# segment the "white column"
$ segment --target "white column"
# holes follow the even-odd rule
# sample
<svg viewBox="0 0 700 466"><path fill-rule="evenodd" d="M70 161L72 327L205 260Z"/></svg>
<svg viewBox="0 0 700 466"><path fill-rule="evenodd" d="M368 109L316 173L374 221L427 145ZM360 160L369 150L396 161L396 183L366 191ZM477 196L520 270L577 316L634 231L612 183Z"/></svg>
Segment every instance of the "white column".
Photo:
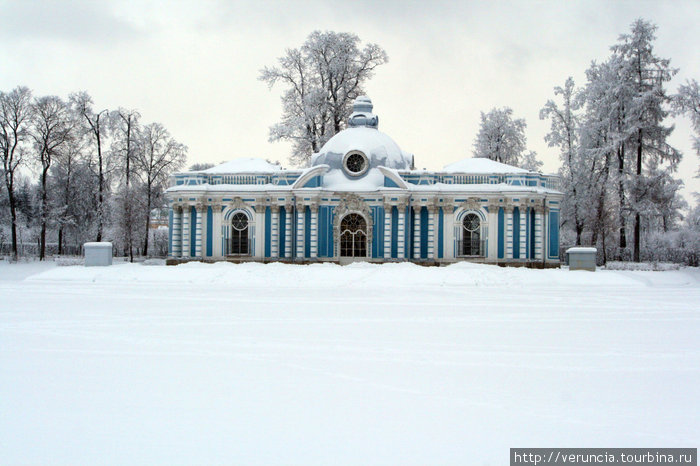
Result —
<svg viewBox="0 0 700 466"><path fill-rule="evenodd" d="M171 227L172 229L172 257L182 257L182 206L173 206L173 223Z"/></svg>
<svg viewBox="0 0 700 466"><path fill-rule="evenodd" d="M428 224L427 253L428 259L434 260L436 256L435 240L437 236L436 231L436 214L437 208L432 206L428 207Z"/></svg>
<svg viewBox="0 0 700 466"><path fill-rule="evenodd" d="M527 211L527 206L522 205L519 207L520 215L520 258L524 259L528 257L528 252L527 235L527 219L526 215Z"/></svg>
<svg viewBox="0 0 700 466"><path fill-rule="evenodd" d="M223 239L222 228L222 206L219 204L213 204L212 207L213 214L212 219L212 253L213 257L223 257L223 247L222 243Z"/></svg>
<svg viewBox="0 0 700 466"><path fill-rule="evenodd" d="M255 206L255 232L253 236L254 240L252 255L257 258L265 258L265 246L266 240L265 236L266 228L266 213L267 203L263 200L257 200Z"/></svg>
<svg viewBox="0 0 700 466"><path fill-rule="evenodd" d="M296 251L296 255L299 260L303 260L305 256L304 242L305 238L304 222L305 214L305 206L299 204L297 214L297 228Z"/></svg>
<svg viewBox="0 0 700 466"><path fill-rule="evenodd" d="M506 254L505 256L508 260L513 258L513 206L506 206L505 211L506 233L505 240L505 244Z"/></svg>
<svg viewBox="0 0 700 466"><path fill-rule="evenodd" d="M311 205L310 236L310 254L311 258L318 258L318 205Z"/></svg>
<svg viewBox="0 0 700 466"><path fill-rule="evenodd" d="M454 231L454 224L453 201L446 201L448 204L443 207L443 258L456 258L455 249L455 240Z"/></svg>
<svg viewBox="0 0 700 466"><path fill-rule="evenodd" d="M488 237L488 260L498 260L498 219L499 205L496 203L491 203L488 207L488 222L489 226Z"/></svg>
<svg viewBox="0 0 700 466"><path fill-rule="evenodd" d="M391 259L391 251L392 229L391 221L392 217L392 211L393 207L390 205L385 205L384 208L384 259Z"/></svg>
<svg viewBox="0 0 700 466"><path fill-rule="evenodd" d="M420 245L421 227L421 215L422 206L414 206L414 214L413 249L413 255L414 259L420 259L421 251Z"/></svg>
<svg viewBox="0 0 700 466"><path fill-rule="evenodd" d="M550 218L549 215L549 208L545 207L543 212L542 233L542 247L543 251L542 254L546 261L547 260L549 247L548 247L550 239L548 235Z"/></svg>
<svg viewBox="0 0 700 466"><path fill-rule="evenodd" d="M196 207L196 218L195 229L195 257L199 258L203 258L202 251L202 240L203 226L202 217L204 206L199 203Z"/></svg>
<svg viewBox="0 0 700 466"><path fill-rule="evenodd" d="M535 210L535 259L542 260L543 256L544 237L543 232L543 222L542 207L536 207Z"/></svg>
<svg viewBox="0 0 700 466"><path fill-rule="evenodd" d="M398 218L397 237L398 235L397 255L398 259L405 259L405 235L406 205L400 205L397 207L398 211Z"/></svg>
<svg viewBox="0 0 700 466"><path fill-rule="evenodd" d="M191 256L191 248L190 227L191 211L191 207L192 206L188 205L183 206L182 227L182 257L186 258Z"/></svg>
<svg viewBox="0 0 700 466"><path fill-rule="evenodd" d="M293 255L291 245L292 247L292 224L294 220L293 217L293 207L289 204L285 206L285 236L284 255L286 259L291 259Z"/></svg>
<svg viewBox="0 0 700 466"><path fill-rule="evenodd" d="M272 205L271 208L271 258L279 258L279 206L277 205Z"/></svg>

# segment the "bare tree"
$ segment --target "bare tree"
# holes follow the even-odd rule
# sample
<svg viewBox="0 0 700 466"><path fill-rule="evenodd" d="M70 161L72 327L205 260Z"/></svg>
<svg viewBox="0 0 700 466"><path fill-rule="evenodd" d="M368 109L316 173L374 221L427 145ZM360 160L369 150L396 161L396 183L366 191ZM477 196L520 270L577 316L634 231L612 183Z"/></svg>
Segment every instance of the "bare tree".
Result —
<svg viewBox="0 0 700 466"><path fill-rule="evenodd" d="M352 103L357 96L363 94L363 84L372 77L376 67L388 61L387 53L376 44L367 44L363 49L359 48L360 39L355 34L313 31L300 49L287 49L285 56L278 58L279 66L262 68L259 79L271 87L280 82L286 87L282 98L283 108L282 121L270 128L270 141L289 140L295 143L290 159L296 165L306 164L313 153L317 152L330 137L342 130L352 110Z"/></svg>
<svg viewBox="0 0 700 466"><path fill-rule="evenodd" d="M18 255L17 242L17 207L15 193L15 176L19 167L23 164L24 149L23 144L26 139L29 122L31 115L31 91L25 87L18 87L8 93L0 92L0 156L3 164L2 168L9 202L11 221L11 235L13 259L17 260Z"/></svg>
<svg viewBox="0 0 700 466"><path fill-rule="evenodd" d="M85 91L70 95L70 100L74 110L84 119L84 131L92 137L96 148L98 186L97 207L97 230L96 241L102 241L105 219L105 194L107 187L105 176L106 166L106 161L102 151L102 146L104 139L108 138L109 118L109 113L106 109L99 112L94 112L92 108L93 103L92 99Z"/></svg>
<svg viewBox="0 0 700 466"><path fill-rule="evenodd" d="M72 136L73 124L69 110L63 100L55 96L47 96L35 99L30 133L33 140L37 160L41 166L40 179L40 204L39 208L40 224L40 244L39 259L44 260L46 249L46 234L49 210L48 205L48 192L47 188L50 168L54 157L67 143Z"/></svg>
<svg viewBox="0 0 700 466"><path fill-rule="evenodd" d="M118 228L123 239L125 249L129 256L133 263L133 251L134 231L137 221L137 216L134 209L132 180L134 168L135 153L138 148L140 129L139 119L140 115L136 110L120 109L114 112L111 117L113 141L112 150L116 160L121 169L123 184L118 191Z"/></svg>
<svg viewBox="0 0 700 466"><path fill-rule="evenodd" d="M143 184L145 199L145 223L146 229L143 254L148 255L148 242L151 211L161 200L170 175L184 165L186 158L187 147L173 139L167 130L160 123L152 123L143 127L139 150L135 152L135 160L139 175Z"/></svg>

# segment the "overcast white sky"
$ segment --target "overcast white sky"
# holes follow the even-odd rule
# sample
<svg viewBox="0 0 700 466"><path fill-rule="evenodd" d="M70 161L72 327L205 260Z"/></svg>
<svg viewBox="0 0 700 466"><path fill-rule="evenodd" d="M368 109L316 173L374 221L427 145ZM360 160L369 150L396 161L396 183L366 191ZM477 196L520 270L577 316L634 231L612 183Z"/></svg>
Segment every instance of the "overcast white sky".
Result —
<svg viewBox="0 0 700 466"><path fill-rule="evenodd" d="M365 42L374 42L386 49L391 61L380 67L366 89L380 118L380 129L392 136L402 149L415 154L417 167L435 169L472 154L472 144L479 126L479 112L502 106L512 106L515 117L526 118L529 148L538 152L547 173L558 170L558 153L543 142L549 123L539 120L539 110L553 94L552 89L571 75L581 85L591 60L604 60L620 33L627 32L632 21L640 16L658 25L656 51L680 70L670 89L690 78L699 79L700 1L617 1L464 2L450 1L219 1L123 2L71 1L0 1L0 89L7 91L22 83L39 95L55 94L65 98L72 91L86 90L93 96L97 109L123 107L139 109L145 122L163 122L175 138L189 146L189 162L215 162L253 156L281 160L286 167L289 144L268 142L268 127L279 119L281 88L270 90L256 78L261 67L274 64L287 47L298 47L314 29L354 32ZM685 153L678 175L687 183L685 192L700 191L700 180L693 177L699 164L690 144L690 128L687 120L678 120L670 142Z"/></svg>

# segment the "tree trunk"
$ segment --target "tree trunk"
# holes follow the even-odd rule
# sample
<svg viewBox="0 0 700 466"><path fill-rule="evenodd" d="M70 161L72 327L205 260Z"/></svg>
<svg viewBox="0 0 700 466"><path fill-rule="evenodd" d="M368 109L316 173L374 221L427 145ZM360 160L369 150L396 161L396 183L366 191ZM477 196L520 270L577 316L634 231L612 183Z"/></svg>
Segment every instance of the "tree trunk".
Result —
<svg viewBox="0 0 700 466"><path fill-rule="evenodd" d="M640 237L641 230L640 223L641 219L638 210L635 214L635 221L634 230L635 234L634 243L634 262L640 262L641 235ZM638 185L641 178L642 168L642 130L641 127L638 131L637 152L637 165L636 180ZM638 192L637 188L634 192ZM634 199L638 202L638 198Z"/></svg>
<svg viewBox="0 0 700 466"><path fill-rule="evenodd" d="M11 219L11 233L12 251L13 261L17 261L19 256L18 252L17 235L17 224L16 201L14 195L13 189L11 187L8 191L8 196L10 205Z"/></svg>
<svg viewBox="0 0 700 466"><path fill-rule="evenodd" d="M147 198L146 221L146 226L144 246L144 251L142 255L147 256L148 251L149 233L150 216L151 204L151 191L152 187L150 181L147 185Z"/></svg>
<svg viewBox="0 0 700 466"><path fill-rule="evenodd" d="M42 188L41 199L41 222L40 243L40 247L39 260L42 261L45 259L46 243L46 233L47 221L46 217L47 189L46 190L48 167L44 167L44 170L42 171L41 184Z"/></svg>
<svg viewBox="0 0 700 466"><path fill-rule="evenodd" d="M96 242L102 242L103 220L103 191L104 187L103 164L101 149L101 138L98 130L96 135L97 143L98 158L99 168L99 178L98 211L98 229Z"/></svg>
<svg viewBox="0 0 700 466"><path fill-rule="evenodd" d="M63 249L62 245L63 241L63 226L61 225L58 230L58 254L59 256L63 254Z"/></svg>
<svg viewBox="0 0 700 466"><path fill-rule="evenodd" d="M624 180L624 145L621 145L618 149L618 160L619 164L618 168L619 178L619 187L620 209L620 219L619 242L618 260L622 260L622 255L623 251L627 246L626 232L625 209Z"/></svg>

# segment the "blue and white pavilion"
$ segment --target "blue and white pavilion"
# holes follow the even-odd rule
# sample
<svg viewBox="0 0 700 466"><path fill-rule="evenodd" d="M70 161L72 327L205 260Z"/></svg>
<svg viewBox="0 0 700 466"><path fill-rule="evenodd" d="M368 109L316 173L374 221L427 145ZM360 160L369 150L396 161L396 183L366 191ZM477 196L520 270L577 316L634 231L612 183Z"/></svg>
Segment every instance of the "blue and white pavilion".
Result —
<svg viewBox="0 0 700 466"><path fill-rule="evenodd" d="M354 260L378 262L409 261L430 264L440 264L466 260L489 263L543 267L559 265L559 216L562 193L557 190L559 179L481 158L469 158L452 164L437 172L415 170L412 155L402 151L390 137L378 130L378 120L369 97L358 97L346 129L332 137L312 159L309 169L287 170L260 159L238 159L207 170L175 174L166 195L170 206L169 249L170 263L194 260L212 261L233 260L303 262L348 262Z"/></svg>

